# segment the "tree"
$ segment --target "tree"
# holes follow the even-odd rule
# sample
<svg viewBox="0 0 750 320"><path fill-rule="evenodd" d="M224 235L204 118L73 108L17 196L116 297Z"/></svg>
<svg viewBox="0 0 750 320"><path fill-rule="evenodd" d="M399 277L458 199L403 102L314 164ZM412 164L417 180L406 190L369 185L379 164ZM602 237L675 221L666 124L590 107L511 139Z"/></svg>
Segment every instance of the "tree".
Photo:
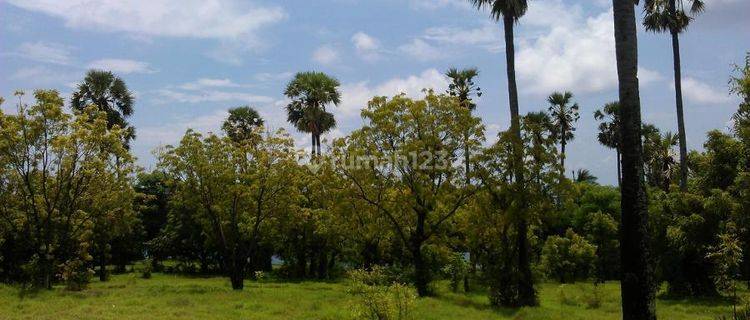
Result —
<svg viewBox="0 0 750 320"><path fill-rule="evenodd" d="M554 235L547 238L542 249L541 262L541 267L550 277L554 277L561 283L565 283L572 280L585 279L590 275L595 268L595 262L597 247L576 233L571 229L567 229L564 237Z"/></svg>
<svg viewBox="0 0 750 320"><path fill-rule="evenodd" d="M597 177L592 174L591 173L588 169L579 169L574 172L574 181L580 183L585 183L596 184L597 178Z"/></svg>
<svg viewBox="0 0 750 320"><path fill-rule="evenodd" d="M673 149L677 144L678 140L677 136L668 131L660 135L657 129L656 134L644 135L644 141L644 154L649 154L645 158L647 168L646 173L647 181L653 186L658 187L668 193L672 179L673 166L676 162L675 155ZM648 151L645 151L647 149L652 149Z"/></svg>
<svg viewBox="0 0 750 320"><path fill-rule="evenodd" d="M574 139L575 123L580 117L578 112L579 108L577 103L570 104L573 97L571 92L566 91L565 93L555 92L548 96L547 101L550 104L548 109L554 125L553 136L561 145L560 157L562 174L564 174L565 170L566 146L569 141Z"/></svg>
<svg viewBox="0 0 750 320"><path fill-rule="evenodd" d="M135 138L135 129L125 120L133 114L134 100L134 96L128 89L126 83L119 77L109 71L95 70L89 70L84 79L77 87L76 91L72 94L71 105L73 109L80 112L91 104L95 105L98 109L105 112L107 116L107 125L110 129L116 125L120 128L126 130L125 142L125 146L129 148L129 142Z"/></svg>
<svg viewBox="0 0 750 320"><path fill-rule="evenodd" d="M17 115L0 115L0 194L3 204L0 214L11 233L11 239L24 240L16 244L29 246L17 252L24 255L15 258L26 279L38 287L51 288L56 274L61 274L70 289L82 289L88 281L94 237L102 235L102 225L96 226L94 222L105 222L115 228L126 227L132 212L132 190L129 179L134 171L133 158L124 147L123 143L126 133L120 128L108 129L106 113L93 106L86 107L73 118L62 110L64 103L56 90L38 90L34 94L37 103L30 107L20 102L21 92Z"/></svg>
<svg viewBox="0 0 750 320"><path fill-rule="evenodd" d="M297 155L294 151L292 139L283 131L267 135L254 146L239 145L226 138L220 138L212 134L205 137L189 129L177 147L168 147L160 157L160 165L175 183L175 201L192 212L211 241L218 247L223 269L228 275L234 290L243 290L245 271L249 257L253 257L271 220L289 208L291 198L296 196L291 184Z"/></svg>
<svg viewBox="0 0 750 320"><path fill-rule="evenodd" d="M599 125L599 130L597 137L599 143L608 148L615 149L616 153L617 176L618 186L621 186L621 161L620 138L620 131L621 123L619 115L620 106L619 102L612 102L607 104L600 110L595 111L594 116L595 119L601 121Z"/></svg>
<svg viewBox="0 0 750 320"><path fill-rule="evenodd" d="M472 68L459 70L455 68L450 68L445 75L451 79L447 92L450 96L457 97L461 105L472 111L477 107L472 98L473 94L480 98L482 94L481 90L482 89L475 85L474 80L479 74L478 69ZM465 170L467 179L469 179L470 165L469 142L467 136L467 142L465 143L464 158Z"/></svg>
<svg viewBox="0 0 750 320"><path fill-rule="evenodd" d="M251 140L254 136L255 128L263 125L264 121L259 114L254 108L247 106L243 106L241 107L233 108L228 111L229 115L222 125L222 129L232 141L239 143L239 142Z"/></svg>
<svg viewBox="0 0 750 320"><path fill-rule="evenodd" d="M355 131L347 139L337 141L335 151L337 166L352 190L352 195L364 202L390 223L392 229L410 255L408 262L414 266L414 280L419 296L429 295L430 269L424 249L432 239L444 234L450 226L452 219L474 192L473 188L463 184L465 180L454 165L455 157L464 147L464 134L469 131L471 139L483 140L483 129L478 118L474 117L453 98L428 91L424 100L413 100L401 95L391 98L375 97L361 114L366 123L364 127Z"/></svg>
<svg viewBox="0 0 750 320"><path fill-rule="evenodd" d="M704 4L702 0L646 0L644 9L645 13L643 23L647 31L658 32L669 32L672 39L673 61L678 131L680 150L680 188L683 192L687 190L688 169L687 160L687 149L683 105L681 80L681 69L679 39L679 34L685 31L695 15L704 10ZM685 2L689 3L689 8L686 12Z"/></svg>
<svg viewBox="0 0 750 320"><path fill-rule="evenodd" d="M622 274L621 281L623 320L633 319L646 320L655 319L655 290L649 246L648 223L648 201L643 180L644 175L641 137L641 118L638 76L638 59L635 8L636 3L632 0L613 0L616 57L618 74L621 129L620 144L622 155L621 214L621 229L620 233Z"/></svg>
<svg viewBox="0 0 750 320"><path fill-rule="evenodd" d="M526 12L528 8L527 0L470 0L468 1L478 9L489 8L491 17L496 21L502 19L504 27L504 33L506 56L506 64L511 122L511 131L515 134L514 158L517 163L522 163L521 136L518 95L515 73L514 25ZM528 220L521 214L516 223L517 232L518 268L523 275L518 279L519 296L521 305L534 305L538 303L534 286L531 268L529 241L527 237L528 229ZM518 184L518 196L522 198L524 193L524 188L522 184L524 180L522 171L518 170L515 180ZM516 168L521 168L517 164Z"/></svg>
<svg viewBox="0 0 750 320"><path fill-rule="evenodd" d="M341 102L341 95L338 88L340 85L339 81L321 72L302 72L296 74L294 78L287 86L284 94L292 100L286 107L288 118L287 120L300 131L310 133L312 138L312 155L321 155L320 135L330 130L336 126L336 122L332 113L326 111L326 105L332 104L337 105Z"/></svg>

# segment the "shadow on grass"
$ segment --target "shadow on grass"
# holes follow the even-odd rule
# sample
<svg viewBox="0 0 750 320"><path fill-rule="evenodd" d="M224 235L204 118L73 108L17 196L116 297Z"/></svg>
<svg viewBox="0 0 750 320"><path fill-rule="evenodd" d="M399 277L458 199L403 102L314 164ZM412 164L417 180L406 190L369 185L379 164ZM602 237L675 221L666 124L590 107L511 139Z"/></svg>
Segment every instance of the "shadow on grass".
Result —
<svg viewBox="0 0 750 320"><path fill-rule="evenodd" d="M680 305L703 306L730 306L737 302L733 297L721 296L705 296L693 297L677 295L672 295L665 293L657 295L659 302L667 306Z"/></svg>
<svg viewBox="0 0 750 320"><path fill-rule="evenodd" d="M477 293L472 291L468 294L463 295L454 293L436 293L432 298L464 308L471 308L480 311L490 311L505 317L510 317L514 316L519 312L520 308L498 307L493 307L487 302L480 301L479 297L484 297L487 293Z"/></svg>

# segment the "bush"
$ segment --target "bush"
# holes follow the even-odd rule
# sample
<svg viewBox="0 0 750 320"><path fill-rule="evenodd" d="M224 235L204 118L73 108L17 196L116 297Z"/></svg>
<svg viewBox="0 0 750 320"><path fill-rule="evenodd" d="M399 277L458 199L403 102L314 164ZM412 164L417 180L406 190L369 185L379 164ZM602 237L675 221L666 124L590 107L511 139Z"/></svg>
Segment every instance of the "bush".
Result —
<svg viewBox="0 0 750 320"><path fill-rule="evenodd" d="M594 268L594 263L596 256L596 247L570 229L566 233L565 237L555 236L548 237L542 250L541 265L547 276L556 278L562 283L574 280L588 277Z"/></svg>
<svg viewBox="0 0 750 320"><path fill-rule="evenodd" d="M150 279L152 275L153 264L153 260L151 259L145 259L143 263L142 278L146 279Z"/></svg>
<svg viewBox="0 0 750 320"><path fill-rule="evenodd" d="M466 275L468 265L464 258L463 254L458 253L454 253L450 260L448 265L443 268L443 272L447 275L450 281L450 287L453 292L457 292L460 285Z"/></svg>
<svg viewBox="0 0 750 320"><path fill-rule="evenodd" d="M384 272L382 267L374 267L372 271L360 270L351 271L349 275L353 283L350 293L358 297L358 304L354 309L354 319L381 320L403 320L412 319L411 313L416 297L416 293L414 289L397 282L388 282L388 277Z"/></svg>

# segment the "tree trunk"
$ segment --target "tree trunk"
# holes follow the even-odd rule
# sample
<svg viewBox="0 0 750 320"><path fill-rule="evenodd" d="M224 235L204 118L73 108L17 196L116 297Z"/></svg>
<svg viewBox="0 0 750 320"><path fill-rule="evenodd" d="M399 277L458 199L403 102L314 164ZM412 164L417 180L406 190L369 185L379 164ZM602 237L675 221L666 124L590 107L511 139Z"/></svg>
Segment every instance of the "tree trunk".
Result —
<svg viewBox="0 0 750 320"><path fill-rule="evenodd" d="M617 177L618 187L621 187L622 183L621 166L621 155L619 147L617 149L616 147L616 152L617 172Z"/></svg>
<svg viewBox="0 0 750 320"><path fill-rule="evenodd" d="M643 177L643 161L641 135L641 122L639 88L637 73L638 63L637 36L635 14L635 4L633 0L613 0L615 37L619 90L621 126L622 175L621 196L621 224L620 231L622 271L621 280L621 289L623 320L649 320L656 319L654 298L655 294L652 269L649 252L647 198Z"/></svg>
<svg viewBox="0 0 750 320"><path fill-rule="evenodd" d="M522 167L523 161L518 96L515 75L515 63L514 40L513 30L514 26L514 19L507 15L503 15L506 50L506 61L511 119L511 128L515 137L514 146L514 161L516 165L515 179L518 186L518 196L521 203L520 208L522 212L519 216L516 222L516 246L518 257L518 289L519 305L524 306L537 305L536 293L534 287L531 269L529 246L527 235L528 229L527 217L525 215L526 202L524 194L524 178Z"/></svg>
<svg viewBox="0 0 750 320"><path fill-rule="evenodd" d="M106 253L102 252L99 257L99 280L102 282L107 281L106 259Z"/></svg>
<svg viewBox="0 0 750 320"><path fill-rule="evenodd" d="M679 42L679 37L678 32L671 32L673 53L674 73L676 106L678 125L678 132L680 156L680 188L683 192L687 191L688 168L687 161L687 151L685 125L684 117L683 104L681 81L681 68ZM670 10L672 15L674 16L674 12L675 0L670 0Z"/></svg>
<svg viewBox="0 0 750 320"><path fill-rule="evenodd" d="M313 158L315 157L316 153L316 138L315 133L312 133L311 136L311 154Z"/></svg>
<svg viewBox="0 0 750 320"><path fill-rule="evenodd" d="M566 141L563 139L561 142L561 173L564 178L565 175L565 168L566 148Z"/></svg>
<svg viewBox="0 0 750 320"><path fill-rule="evenodd" d="M412 245L412 253L414 261L415 271L415 285L417 292L420 297L424 297L429 295L429 287L428 289L429 280L428 269L421 251L422 244L420 240Z"/></svg>
<svg viewBox="0 0 750 320"><path fill-rule="evenodd" d="M236 253L234 253L231 259L230 266L230 277L231 285L233 290L243 290L244 286L244 262L242 258L238 257Z"/></svg>

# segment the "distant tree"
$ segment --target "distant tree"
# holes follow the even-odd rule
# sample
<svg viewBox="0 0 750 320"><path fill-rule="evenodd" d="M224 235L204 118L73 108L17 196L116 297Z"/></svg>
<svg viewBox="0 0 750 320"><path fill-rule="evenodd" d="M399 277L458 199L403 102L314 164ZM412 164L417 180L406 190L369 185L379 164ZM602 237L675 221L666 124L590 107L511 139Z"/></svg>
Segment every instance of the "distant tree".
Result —
<svg viewBox="0 0 750 320"><path fill-rule="evenodd" d="M616 150L616 156L617 176L618 186L621 185L621 162L620 139L620 131L621 123L619 114L620 104L617 102L612 102L607 104L600 110L595 111L594 116L595 119L601 121L599 125L599 132L597 136L599 143L606 147Z"/></svg>
<svg viewBox="0 0 750 320"><path fill-rule="evenodd" d="M521 130L518 96L515 72L514 26L526 12L528 8L528 0L468 0L477 9L489 8L491 17L496 21L503 20L506 57L506 65L511 123L511 130L515 136L516 142L514 146L514 158L517 163L522 163ZM518 306L529 306L538 304L531 268L530 245L527 237L528 229L528 220L522 212L516 222L517 262L521 275L516 279L517 283L513 287L518 289L516 301L511 301ZM513 166L519 169L515 174L515 179L518 186L518 196L522 198L525 191L523 184L524 180L523 173L520 169L521 165ZM524 203L521 208L527 207Z"/></svg>
<svg viewBox="0 0 750 320"><path fill-rule="evenodd" d="M652 186L660 188L668 193L672 180L673 167L676 162L675 155L673 148L677 145L678 141L677 136L668 131L660 135L657 129L653 134L646 133L644 129L644 156L646 164L646 174L647 180Z"/></svg>
<svg viewBox="0 0 750 320"><path fill-rule="evenodd" d="M134 102L134 95L129 91L125 82L119 77L109 71L95 70L89 70L83 81L78 84L76 91L72 94L71 105L73 109L79 112L85 109L88 105L93 104L100 110L107 114L107 124L109 129L116 125L126 131L125 146L129 148L129 142L135 138L135 129L125 120L133 114Z"/></svg>
<svg viewBox="0 0 750 320"><path fill-rule="evenodd" d="M578 112L579 108L578 104L571 101L573 97L572 92L553 92L547 99L549 106L549 112L554 125L553 136L560 143L561 147L560 153L561 169L563 174L565 171L566 145L570 140L574 139L575 124L580 117Z"/></svg>
<svg viewBox="0 0 750 320"><path fill-rule="evenodd" d="M447 92L450 96L457 97L461 105L472 111L477 107L473 100L472 96L476 95L478 97L482 96L481 88L474 84L474 78L479 75L478 69L472 68L459 70L455 68L450 68L445 75L451 79ZM467 143L465 143L464 158L465 170L466 178L469 179L470 165L469 142L467 136Z"/></svg>
<svg viewBox="0 0 750 320"><path fill-rule="evenodd" d="M561 283L565 283L579 279L586 279L595 270L596 247L590 243L584 238L577 234L572 229L568 229L563 237L555 235L548 237L543 245L541 257L541 266L549 277L553 277Z"/></svg>
<svg viewBox="0 0 750 320"><path fill-rule="evenodd" d="M678 132L680 148L680 187L683 192L687 190L688 169L687 162L687 148L683 108L682 89L681 83L682 79L681 72L680 52L679 41L679 34L685 31L695 15L704 10L704 2L701 0L646 0L644 8L645 16L643 20L643 24L648 31L657 32L669 32L672 39L673 63L677 114L678 124ZM689 8L685 5L686 1L689 5Z"/></svg>
<svg viewBox="0 0 750 320"><path fill-rule="evenodd" d="M250 140L253 136L255 128L263 125L264 121L259 114L254 108L247 106L240 107L234 108L228 110L229 115L222 125L222 130L235 142L240 142Z"/></svg>
<svg viewBox="0 0 750 320"><path fill-rule="evenodd" d="M332 113L326 111L326 105L332 104L337 105L341 102L341 94L339 90L340 83L336 79L321 72L303 72L295 74L295 76L287 86L284 94L292 101L286 106L288 121L300 131L310 133L312 138L312 155L321 155L320 135L332 129L336 126L336 121Z"/></svg>
<svg viewBox="0 0 750 320"><path fill-rule="evenodd" d="M596 184L597 178L597 177L591 174L591 172L587 169L579 169L574 172L574 180L579 183L587 183Z"/></svg>

